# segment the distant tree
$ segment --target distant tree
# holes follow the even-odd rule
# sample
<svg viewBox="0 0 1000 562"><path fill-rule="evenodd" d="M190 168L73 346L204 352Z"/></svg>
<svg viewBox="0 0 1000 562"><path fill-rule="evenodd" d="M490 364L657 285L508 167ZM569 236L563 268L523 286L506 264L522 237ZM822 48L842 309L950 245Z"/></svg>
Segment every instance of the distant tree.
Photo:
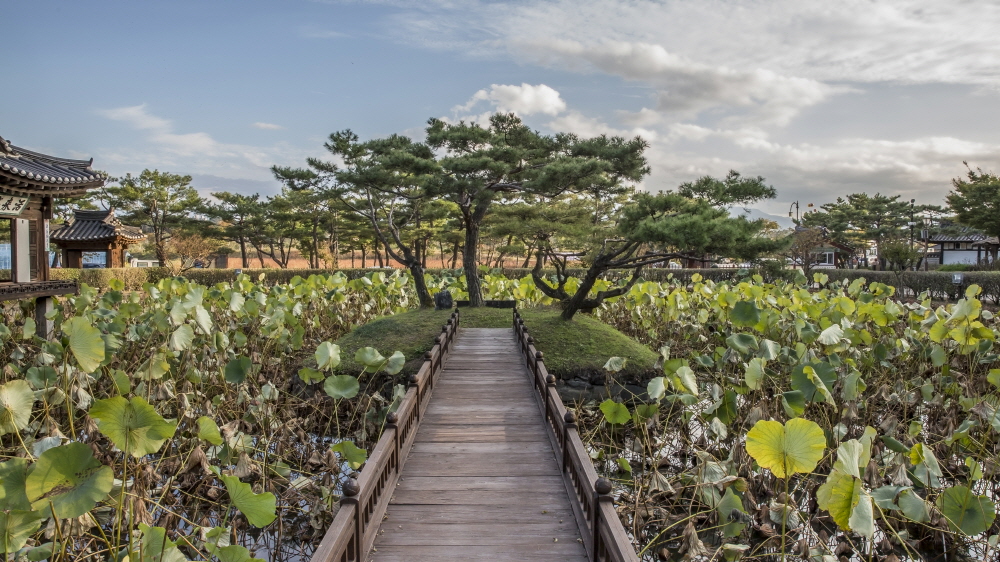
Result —
<svg viewBox="0 0 1000 562"><path fill-rule="evenodd" d="M466 123L449 124L437 119L431 119L426 130L428 146L441 152L439 180L427 186L431 193L458 204L465 228L463 262L471 306L483 306L483 298L478 271L480 232L494 202L502 197L525 196L555 197L568 192L589 189L609 194L625 188L623 182L637 181L649 171L643 153L647 145L641 138L627 139L602 136L591 139L582 139L570 134L547 136L528 129L515 114L494 114L487 127Z"/></svg>
<svg viewBox="0 0 1000 562"><path fill-rule="evenodd" d="M231 251L217 240L204 237L196 233L179 233L171 237L167 245L167 250L170 262L160 262L170 268L175 275L197 267L208 267L213 257L221 253Z"/></svg>
<svg viewBox="0 0 1000 562"><path fill-rule="evenodd" d="M147 226L150 230L157 259L162 263L167 263L168 257L167 245L176 232L183 229L191 230L207 224L195 215L203 209L203 201L191 184L192 177L146 169L138 177L127 174L114 185L105 188L103 198L111 207L120 211L120 218L137 226Z"/></svg>
<svg viewBox="0 0 1000 562"><path fill-rule="evenodd" d="M801 220L801 224L808 227L825 226L833 235L833 239L846 245L861 249L867 248L869 243L874 243L880 268L884 260L884 245L910 235L908 222L925 209L925 205L912 205L909 201L901 200L899 196L871 195L864 193L855 193L821 206L822 212L807 213Z"/></svg>
<svg viewBox="0 0 1000 562"><path fill-rule="evenodd" d="M736 258L747 262L764 254L779 251L787 242L761 235L767 226L765 221L730 216L727 205L736 199L750 203L773 195L773 190L760 178L746 179L752 185L731 182L729 188L721 179L722 191L714 189L719 184L703 179L702 185L713 185L709 192L696 188L656 194L637 193L633 203L624 207L616 227L592 242L594 246L583 258L591 265L573 293L567 289L566 263L551 243L544 244L538 255L532 275L536 286L549 297L559 300L563 307L562 317L568 321L581 309L595 308L609 298L625 294L638 281L645 266L677 258L710 255ZM632 269L631 277L624 285L589 296L591 291L602 274L613 269ZM552 285L540 276L543 255L548 255L556 268L556 284ZM759 194L758 200L742 192L752 188Z"/></svg>
<svg viewBox="0 0 1000 562"><path fill-rule="evenodd" d="M267 257L274 261L282 270L287 268L298 240L304 236L304 230L299 221L299 214L292 201L287 197L286 189L280 194L269 197L262 203L262 211L251 218L249 224L251 233L248 240L256 251L263 267L264 263L263 257Z"/></svg>
<svg viewBox="0 0 1000 562"><path fill-rule="evenodd" d="M967 162L963 162L968 170L966 179L956 178L952 180L954 189L947 197L947 203L954 212L958 222L977 229L990 236L1000 236L1000 177L991 172L983 172L980 168L972 169Z"/></svg>
<svg viewBox="0 0 1000 562"><path fill-rule="evenodd" d="M886 243L883 250L888 269L894 272L898 278L904 270L905 271L916 268L920 261L922 256L921 252L915 248L911 247L908 243L901 240Z"/></svg>
<svg viewBox="0 0 1000 562"><path fill-rule="evenodd" d="M783 258L790 259L793 263L801 268L806 279L812 279L812 269L817 264L819 257L823 254L819 251L829 244L821 227L811 228L800 227L788 236L789 246L779 254Z"/></svg>
<svg viewBox="0 0 1000 562"><path fill-rule="evenodd" d="M414 279L418 300L423 307L433 307L434 303L425 282L423 261L421 253L425 236L412 231L422 229L423 213L427 199L426 184L434 178L438 170L433 153L428 146L399 135L361 142L356 134L349 130L332 133L324 146L331 154L340 159L341 165L314 159L308 159L310 170L273 167L274 174L288 186L325 182L333 186L331 190L347 208L368 221L381 248L389 258L409 269Z"/></svg>
<svg viewBox="0 0 1000 562"><path fill-rule="evenodd" d="M246 195L227 192L216 192L211 195L219 202L205 204L205 215L220 221L216 226L217 237L236 243L240 248L241 262L243 268L249 268L249 255L247 247L252 233L252 224L255 218L263 213L263 207L258 194Z"/></svg>

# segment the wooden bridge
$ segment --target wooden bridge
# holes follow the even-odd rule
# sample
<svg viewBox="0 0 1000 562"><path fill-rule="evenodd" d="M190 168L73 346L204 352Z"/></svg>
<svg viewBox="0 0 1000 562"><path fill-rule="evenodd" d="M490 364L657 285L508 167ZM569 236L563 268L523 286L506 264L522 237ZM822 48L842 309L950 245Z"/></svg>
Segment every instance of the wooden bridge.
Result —
<svg viewBox="0 0 1000 562"><path fill-rule="evenodd" d="M397 411L388 415L386 429L357 479L349 479L344 485L340 509L311 561L316 562L379 562L471 560L515 560L636 562L638 558L614 510L611 482L598 477L577 431L573 414L566 411L529 333L515 310L512 329L459 329L459 312L452 315L418 373L410 377L408 392Z"/></svg>

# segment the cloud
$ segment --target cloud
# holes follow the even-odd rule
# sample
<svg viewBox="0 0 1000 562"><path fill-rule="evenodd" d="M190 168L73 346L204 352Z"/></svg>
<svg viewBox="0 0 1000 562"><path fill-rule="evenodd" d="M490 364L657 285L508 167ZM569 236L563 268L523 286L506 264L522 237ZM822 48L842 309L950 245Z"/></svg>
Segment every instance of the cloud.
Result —
<svg viewBox="0 0 1000 562"><path fill-rule="evenodd" d="M496 111L505 112L513 112L523 116L537 114L556 115L566 110L566 103L561 97L559 92L544 84L532 85L523 82L520 86L514 85L500 85L494 84L488 89L482 89L476 92L465 104L453 107L452 111L456 113L470 111L482 102L488 102Z"/></svg>
<svg viewBox="0 0 1000 562"><path fill-rule="evenodd" d="M252 126L259 129L268 130L280 130L285 128L279 125L270 123L262 122L256 122L252 124Z"/></svg>
<svg viewBox="0 0 1000 562"><path fill-rule="evenodd" d="M332 30L313 27L304 27L299 30L299 36L308 39L334 39L351 37L348 34Z"/></svg>
<svg viewBox="0 0 1000 562"><path fill-rule="evenodd" d="M141 130L165 131L171 129L171 121L160 118L150 114L146 111L146 103L134 106L129 106L104 110L98 110L98 114L113 120L126 122L135 128Z"/></svg>
<svg viewBox="0 0 1000 562"><path fill-rule="evenodd" d="M386 2L398 9L386 27L401 41L483 57L512 56L521 61L540 62L547 54L538 47L559 40L591 45L602 41L659 45L669 52L716 67L725 66L736 70L763 68L784 76L797 76L825 82L877 82L989 84L1000 87L1000 44L995 39L995 31L1000 24L1000 4L992 0L968 0L958 5L937 0L842 0L833 10L827 0L770 0L766 2L747 0L631 0L627 2L608 2L604 0L521 0L512 2L431 0L408 6L394 1Z"/></svg>
<svg viewBox="0 0 1000 562"><path fill-rule="evenodd" d="M270 167L275 163L300 165L309 153L282 143L268 147L220 142L207 132L176 133L171 121L150 113L145 103L140 105L100 110L98 114L112 120L123 122L135 129L145 133L145 142L124 147L104 149L101 155L101 161L127 171L136 171L149 167L170 168L178 172L263 181L272 178ZM267 125L262 128L273 128L278 126L257 122L254 126Z"/></svg>
<svg viewBox="0 0 1000 562"><path fill-rule="evenodd" d="M745 115L730 115L729 120L744 120L785 125L804 108L820 103L835 93L851 91L846 87L828 85L813 79L785 76L766 69L737 69L700 63L667 50L656 44L614 42L586 45L578 42L546 40L538 43L536 48L545 52L551 64L584 62L603 72L631 80L646 82L655 88L657 105L656 110L680 117L695 117L704 111L719 109L733 113L745 110ZM650 109L644 108L645 115L636 116L648 122Z"/></svg>

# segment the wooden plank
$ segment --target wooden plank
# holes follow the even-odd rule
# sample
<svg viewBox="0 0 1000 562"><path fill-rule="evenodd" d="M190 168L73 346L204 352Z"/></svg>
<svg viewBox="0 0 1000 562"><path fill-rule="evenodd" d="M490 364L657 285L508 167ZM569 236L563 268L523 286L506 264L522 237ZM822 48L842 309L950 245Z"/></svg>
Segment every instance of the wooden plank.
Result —
<svg viewBox="0 0 1000 562"><path fill-rule="evenodd" d="M536 455L552 455L552 449L550 445L542 441L521 443L491 442L476 442L472 443L464 442L430 441L419 441L412 447L412 452L417 453L451 454L458 453L530 453Z"/></svg>
<svg viewBox="0 0 1000 562"><path fill-rule="evenodd" d="M467 477L443 476L412 476L402 479L397 483L396 492L412 490L454 490L458 489L472 491L509 491L513 492L534 490L543 491L558 491L562 485L562 477L553 475L549 476L541 476Z"/></svg>
<svg viewBox="0 0 1000 562"><path fill-rule="evenodd" d="M555 510L567 505L568 498L563 490L548 492L530 491L520 492L471 490L411 490L398 492L390 499L389 505L425 505L429 506L448 505L472 505L495 506L504 505L521 506L530 505L533 509L546 510Z"/></svg>
<svg viewBox="0 0 1000 562"><path fill-rule="evenodd" d="M401 546L383 547L372 552L370 560L374 562L425 562L479 560L495 562L541 561L548 562L584 562L588 560L583 546L575 543L562 542L547 546L543 549L535 545L521 545L513 544L476 548L465 546Z"/></svg>
<svg viewBox="0 0 1000 562"><path fill-rule="evenodd" d="M533 524L511 524L498 525L489 523L485 524L438 525L416 524L384 525L375 541L375 548L396 545L431 546L446 546L463 545L473 547L493 545L502 546L510 544L546 546L559 543L574 543L578 537L573 520L572 525L565 523Z"/></svg>
<svg viewBox="0 0 1000 562"><path fill-rule="evenodd" d="M396 504L388 507L385 524L397 524L402 521L448 524L460 524L472 521L490 521L498 524L514 522L531 523L548 523L573 517L573 511L567 508L542 509L531 505L500 505L493 507L481 505L436 505L433 510L428 510L425 505L409 504Z"/></svg>

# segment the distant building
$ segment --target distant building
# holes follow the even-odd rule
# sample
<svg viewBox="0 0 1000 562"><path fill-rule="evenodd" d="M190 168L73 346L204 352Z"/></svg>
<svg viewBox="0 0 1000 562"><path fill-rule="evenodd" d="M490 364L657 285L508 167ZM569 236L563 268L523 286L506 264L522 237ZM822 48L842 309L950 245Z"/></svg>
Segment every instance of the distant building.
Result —
<svg viewBox="0 0 1000 562"><path fill-rule="evenodd" d="M981 243L988 241L988 237L983 234L970 230L966 230L955 234L938 234L931 236L929 242L939 247L940 265L961 264L967 264L971 265L980 263L989 255L988 246Z"/></svg>
<svg viewBox="0 0 1000 562"><path fill-rule="evenodd" d="M62 250L64 267L73 268L83 268L84 253L102 252L106 254L105 267L118 268L126 266L125 253L128 247L145 239L146 235L137 227L123 225L116 217L113 209L96 211L90 210L74 210L74 217L68 224L52 231L51 240Z"/></svg>

